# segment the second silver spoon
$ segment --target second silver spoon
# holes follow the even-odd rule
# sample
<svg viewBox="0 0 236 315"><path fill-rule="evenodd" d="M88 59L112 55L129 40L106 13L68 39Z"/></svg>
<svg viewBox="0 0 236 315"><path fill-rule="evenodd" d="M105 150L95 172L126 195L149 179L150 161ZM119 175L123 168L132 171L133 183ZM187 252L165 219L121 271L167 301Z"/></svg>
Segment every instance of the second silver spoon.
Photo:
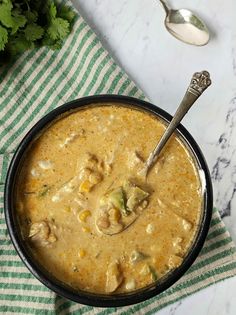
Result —
<svg viewBox="0 0 236 315"><path fill-rule="evenodd" d="M183 42L193 45L202 46L207 44L210 38L209 31L207 27L203 21L189 10L186 9L172 10L167 3L166 0L160 0L161 3L166 12L165 25L167 30L175 37Z"/></svg>
<svg viewBox="0 0 236 315"><path fill-rule="evenodd" d="M140 175L146 177L150 168L154 165L163 148L183 118L191 107L199 97L205 90L207 88L211 85L210 74L206 71L201 71L203 72L198 72L193 75L191 82L186 92L184 97L175 114L169 125L166 130L161 139L155 148L151 153L148 158L143 169L141 170Z"/></svg>

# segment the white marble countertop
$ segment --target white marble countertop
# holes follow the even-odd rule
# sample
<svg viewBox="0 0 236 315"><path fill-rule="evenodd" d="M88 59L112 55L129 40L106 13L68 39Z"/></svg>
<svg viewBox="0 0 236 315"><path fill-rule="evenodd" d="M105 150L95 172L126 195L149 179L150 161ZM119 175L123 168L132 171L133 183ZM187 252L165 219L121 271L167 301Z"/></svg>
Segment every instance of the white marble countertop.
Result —
<svg viewBox="0 0 236 315"><path fill-rule="evenodd" d="M213 178L215 205L222 213L225 222L235 242L236 242L236 103L236 25L235 20L236 0L228 0L222 5L222 0L198 0L192 1L182 0L168 1L177 8L186 7L200 14L209 26L212 35L210 43L203 47L194 47L179 42L166 32L163 24L164 13L157 0L75 0L73 1L89 24L96 32L105 46L116 60L136 83L141 87L152 103L156 104L169 112L173 113L188 85L191 75L196 71L207 69L211 74L213 84L200 101L188 114L183 123L192 134L200 145L207 160ZM158 314L163 315L169 314L174 315L186 314L197 315L236 314L236 301L235 297L236 285L236 277L213 286L160 311Z"/></svg>

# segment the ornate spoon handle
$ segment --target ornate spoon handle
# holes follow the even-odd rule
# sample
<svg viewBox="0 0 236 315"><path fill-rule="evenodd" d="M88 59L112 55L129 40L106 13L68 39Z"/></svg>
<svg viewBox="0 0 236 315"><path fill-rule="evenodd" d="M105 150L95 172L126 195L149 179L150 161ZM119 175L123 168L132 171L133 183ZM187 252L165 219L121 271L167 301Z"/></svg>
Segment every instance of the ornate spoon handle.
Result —
<svg viewBox="0 0 236 315"><path fill-rule="evenodd" d="M203 72L198 72L193 75L191 82L185 94L183 99L176 112L174 116L166 130L161 139L155 148L151 153L148 158L142 171L142 175L146 177L148 172L153 165L156 161L161 151L166 143L169 139L172 134L183 118L191 107L200 96L211 84L210 74L206 71L201 71Z"/></svg>

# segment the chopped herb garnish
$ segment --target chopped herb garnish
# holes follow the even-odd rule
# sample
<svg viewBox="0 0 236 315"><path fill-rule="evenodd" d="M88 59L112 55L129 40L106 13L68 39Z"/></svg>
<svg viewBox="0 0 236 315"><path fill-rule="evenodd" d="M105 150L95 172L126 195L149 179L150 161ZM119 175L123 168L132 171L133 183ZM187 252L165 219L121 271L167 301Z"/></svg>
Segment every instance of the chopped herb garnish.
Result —
<svg viewBox="0 0 236 315"><path fill-rule="evenodd" d="M33 191L27 191L22 194L27 195L31 195L37 193Z"/></svg>
<svg viewBox="0 0 236 315"><path fill-rule="evenodd" d="M152 278L152 281L156 281L158 278L156 270L151 266L149 266L150 273Z"/></svg>
<svg viewBox="0 0 236 315"><path fill-rule="evenodd" d="M52 49L60 49L64 40L70 32L72 27L72 22L76 14L71 8L63 4L58 5L56 1L50 0L26 0L22 1L16 0L4 0L0 2L0 64L1 64L15 56L22 53L27 50L43 46L47 46Z"/></svg>
<svg viewBox="0 0 236 315"><path fill-rule="evenodd" d="M39 197L43 197L47 195L51 188L51 186L45 185L43 185L43 187L41 191L39 191L38 196Z"/></svg>

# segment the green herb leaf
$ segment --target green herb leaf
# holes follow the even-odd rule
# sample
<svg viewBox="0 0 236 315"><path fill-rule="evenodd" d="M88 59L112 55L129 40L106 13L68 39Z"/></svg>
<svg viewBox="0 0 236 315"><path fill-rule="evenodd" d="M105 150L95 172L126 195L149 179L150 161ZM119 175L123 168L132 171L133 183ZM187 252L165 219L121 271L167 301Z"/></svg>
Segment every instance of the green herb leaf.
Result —
<svg viewBox="0 0 236 315"><path fill-rule="evenodd" d="M151 266L149 266L149 268L152 279L153 282L157 280L158 278L156 270Z"/></svg>
<svg viewBox="0 0 236 315"><path fill-rule="evenodd" d="M51 186L45 185L44 185L41 191L38 192L38 197L43 197L47 195L51 189Z"/></svg>
<svg viewBox="0 0 236 315"><path fill-rule="evenodd" d="M12 4L10 0L5 0L4 2L0 3L0 22L5 26L11 28L13 24L11 13L12 8L13 8Z"/></svg>
<svg viewBox="0 0 236 315"><path fill-rule="evenodd" d="M67 6L62 6L58 14L59 16L60 17L70 22L72 22L76 15L76 14L73 10L73 9Z"/></svg>
<svg viewBox="0 0 236 315"><path fill-rule="evenodd" d="M42 45L44 46L48 46L49 48L54 50L59 49L62 47L62 41L60 40L56 40L56 41L51 39L48 35L49 34L46 34L43 39L42 41Z"/></svg>
<svg viewBox="0 0 236 315"><path fill-rule="evenodd" d="M65 38L68 35L69 31L69 23L65 20L61 18L56 18L52 20L51 24L48 29L47 32L50 38L54 40L61 40Z"/></svg>
<svg viewBox="0 0 236 315"><path fill-rule="evenodd" d="M24 27L25 23L26 25L27 20L25 16L20 14L20 11L17 9L16 9L12 11L12 30L11 34L15 34L18 30L20 28Z"/></svg>
<svg viewBox="0 0 236 315"><path fill-rule="evenodd" d="M26 39L29 41L34 41L39 39L42 38L42 37L44 33L44 29L40 26L34 23L30 24L28 24L24 31Z"/></svg>
<svg viewBox="0 0 236 315"><path fill-rule="evenodd" d="M4 50L6 44L8 40L8 33L6 29L0 25L0 51Z"/></svg>
<svg viewBox="0 0 236 315"><path fill-rule="evenodd" d="M70 23L71 23L75 16L75 12L69 6L62 5L57 9L56 1L50 0L0 0L0 51L1 65L5 62L10 61L12 57L29 49L33 49L35 47L47 46L52 49L60 49L66 36L69 34L71 27Z"/></svg>
<svg viewBox="0 0 236 315"><path fill-rule="evenodd" d="M48 13L49 19L52 20L56 18L57 13L57 9L54 3L51 3L49 6Z"/></svg>
<svg viewBox="0 0 236 315"><path fill-rule="evenodd" d="M8 48L10 53L14 56L25 51L29 49L33 49L34 47L34 46L33 42L27 40L23 34L20 35L15 37L13 37L11 38L8 44Z"/></svg>
<svg viewBox="0 0 236 315"><path fill-rule="evenodd" d="M24 11L24 14L27 20L30 24L36 22L38 17L38 16L37 12L33 10L34 11Z"/></svg>
<svg viewBox="0 0 236 315"><path fill-rule="evenodd" d="M122 187L118 187L110 192L108 196L108 200L114 207L118 209L126 216L130 214L126 207L125 196Z"/></svg>

